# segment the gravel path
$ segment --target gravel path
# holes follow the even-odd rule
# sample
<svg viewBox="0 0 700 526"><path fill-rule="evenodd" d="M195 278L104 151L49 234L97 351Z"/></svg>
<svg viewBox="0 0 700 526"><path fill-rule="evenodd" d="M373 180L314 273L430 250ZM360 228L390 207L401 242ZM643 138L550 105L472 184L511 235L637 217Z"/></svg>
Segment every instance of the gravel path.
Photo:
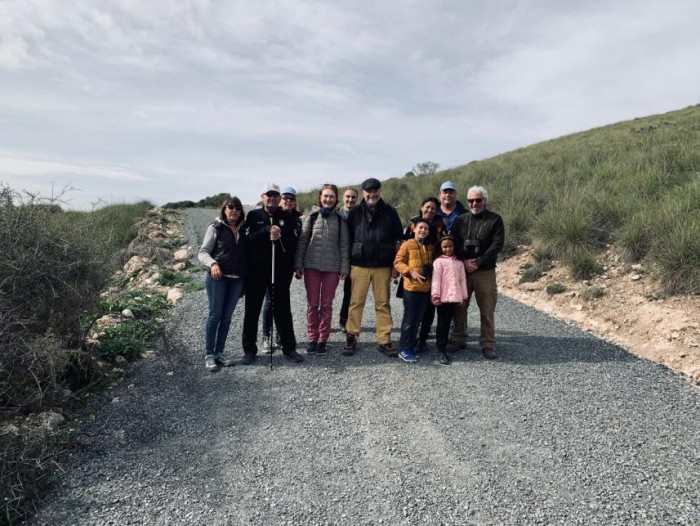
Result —
<svg viewBox="0 0 700 526"><path fill-rule="evenodd" d="M276 353L271 370L266 357L253 366L238 366L211 374L203 368L203 324L206 312L205 292L187 294L174 313L170 328L174 350L130 366L125 382L106 395L108 401L80 436L81 449L72 456L68 471L29 524L578 524L700 524L700 394L669 371L502 296L497 311L499 361L482 360L473 338L468 352L459 354L450 368L435 365L430 355L411 365L379 355L374 344L374 311L367 307L357 355L341 357L342 334L334 329L327 357L308 357L302 365L292 364ZM303 350L305 301L302 282L293 281L295 333ZM195 210L190 214L192 246L198 243L213 212ZM241 307L235 312L228 350L240 358ZM402 309L398 299L392 305L395 328L399 325Z"/></svg>

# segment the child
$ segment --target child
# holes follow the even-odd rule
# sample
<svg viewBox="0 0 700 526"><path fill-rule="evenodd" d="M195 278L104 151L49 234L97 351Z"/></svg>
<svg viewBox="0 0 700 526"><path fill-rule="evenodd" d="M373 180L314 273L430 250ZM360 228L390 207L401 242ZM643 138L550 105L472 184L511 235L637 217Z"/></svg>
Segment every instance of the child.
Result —
<svg viewBox="0 0 700 526"><path fill-rule="evenodd" d="M432 262L434 255L434 245L426 243L430 229L429 221L421 218L415 222L414 238L404 242L399 249L394 261L394 267L403 276L404 288L403 296L404 312L401 327L401 336L399 348L399 357L406 362L414 362L418 360L415 350L418 329L430 302L430 294L432 267Z"/></svg>
<svg viewBox="0 0 700 526"><path fill-rule="evenodd" d="M451 236L441 238L439 247L440 255L433 263L433 276L431 289L432 303L437 306L437 312L438 318L436 334L436 339L439 356L439 363L443 365L449 365L450 361L447 355L446 350L451 320L457 306L464 303L468 296L465 267L462 261L456 259L454 255L454 242Z"/></svg>

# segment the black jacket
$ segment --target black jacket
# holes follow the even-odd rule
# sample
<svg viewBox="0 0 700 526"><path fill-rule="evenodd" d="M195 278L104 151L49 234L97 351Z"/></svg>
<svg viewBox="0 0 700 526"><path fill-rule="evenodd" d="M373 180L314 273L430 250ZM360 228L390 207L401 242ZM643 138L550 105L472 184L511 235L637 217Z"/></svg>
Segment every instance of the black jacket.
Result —
<svg viewBox="0 0 700 526"><path fill-rule="evenodd" d="M216 231L216 241L211 256L218 263L223 274L244 277L247 273L247 243L244 235L239 235L239 242L237 242L231 230L227 227L225 223L219 221L212 224ZM245 221L238 224L239 232L245 233L246 228Z"/></svg>
<svg viewBox="0 0 700 526"><path fill-rule="evenodd" d="M501 216L486 209L482 214L475 216L470 212L463 214L456 219L452 232L454 239L456 257L461 260L476 259L478 270L489 270L495 268L497 257L503 247L505 236L504 224ZM472 245L467 240L473 240Z"/></svg>
<svg viewBox="0 0 700 526"><path fill-rule="evenodd" d="M276 225L281 228L281 239L275 242L275 266L276 272L293 272L294 266L294 259L297 243L297 224L298 218L279 207L273 213L269 213L263 208L251 210L246 217L247 230L246 235L248 242L248 254L249 272L271 272L272 250L272 242L269 237L271 226Z"/></svg>
<svg viewBox="0 0 700 526"><path fill-rule="evenodd" d="M370 212L365 200L351 210L348 216L348 225L350 236L350 265L373 268L388 267L393 267L397 244L401 243L403 239L402 225L396 210L391 206L387 204L380 198L374 212Z"/></svg>

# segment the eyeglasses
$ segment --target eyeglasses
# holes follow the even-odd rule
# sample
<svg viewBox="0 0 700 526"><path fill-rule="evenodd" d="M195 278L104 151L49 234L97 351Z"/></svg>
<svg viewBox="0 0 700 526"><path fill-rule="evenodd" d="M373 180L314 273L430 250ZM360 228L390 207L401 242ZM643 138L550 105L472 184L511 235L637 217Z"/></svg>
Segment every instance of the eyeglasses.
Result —
<svg viewBox="0 0 700 526"><path fill-rule="evenodd" d="M268 198L280 198L280 194L275 192L269 192L265 194Z"/></svg>
<svg viewBox="0 0 700 526"><path fill-rule="evenodd" d="M483 199L484 198L475 198L473 199L467 199L468 203L471 204L478 203L476 204L482 203Z"/></svg>
<svg viewBox="0 0 700 526"><path fill-rule="evenodd" d="M226 208L230 210L235 210L242 211L241 207L237 207L239 206L232 204L228 204L227 203Z"/></svg>
<svg viewBox="0 0 700 526"><path fill-rule="evenodd" d="M296 198L295 196L287 195L283 195L282 198L284 200L296 200Z"/></svg>

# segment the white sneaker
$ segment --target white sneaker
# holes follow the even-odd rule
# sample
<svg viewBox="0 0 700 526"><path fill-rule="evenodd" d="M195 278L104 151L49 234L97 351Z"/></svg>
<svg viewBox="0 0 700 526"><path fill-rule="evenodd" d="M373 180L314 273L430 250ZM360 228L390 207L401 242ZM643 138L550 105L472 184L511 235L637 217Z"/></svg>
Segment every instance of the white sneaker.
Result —
<svg viewBox="0 0 700 526"><path fill-rule="evenodd" d="M263 336L262 343L262 349L263 347L262 353L265 354L272 354L271 341L270 336Z"/></svg>
<svg viewBox="0 0 700 526"><path fill-rule="evenodd" d="M206 369L210 371L214 371L218 369L214 356L212 355L207 354L205 357L205 365Z"/></svg>

